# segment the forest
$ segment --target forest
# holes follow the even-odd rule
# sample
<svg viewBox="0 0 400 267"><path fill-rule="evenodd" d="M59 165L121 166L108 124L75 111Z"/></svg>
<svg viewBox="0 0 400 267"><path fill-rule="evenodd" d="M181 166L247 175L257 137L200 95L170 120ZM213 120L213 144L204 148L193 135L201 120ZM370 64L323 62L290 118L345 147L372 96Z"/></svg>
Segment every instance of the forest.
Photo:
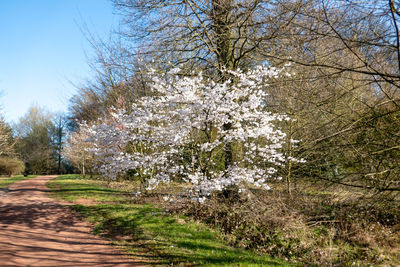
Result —
<svg viewBox="0 0 400 267"><path fill-rule="evenodd" d="M279 258L301 265L336 266L400 266L400 1L312 0L177 0L163 1L141 0L113 0L113 6L123 19L107 41L86 33L93 48L92 68L95 75L82 85L69 101L69 110L66 114L48 112L45 108L34 106L14 125L8 125L3 117L0 121L0 171L1 175L30 174L60 174L75 173L87 178L137 185L132 193L135 202L162 205L170 213L183 215L218 229L232 246Z"/></svg>

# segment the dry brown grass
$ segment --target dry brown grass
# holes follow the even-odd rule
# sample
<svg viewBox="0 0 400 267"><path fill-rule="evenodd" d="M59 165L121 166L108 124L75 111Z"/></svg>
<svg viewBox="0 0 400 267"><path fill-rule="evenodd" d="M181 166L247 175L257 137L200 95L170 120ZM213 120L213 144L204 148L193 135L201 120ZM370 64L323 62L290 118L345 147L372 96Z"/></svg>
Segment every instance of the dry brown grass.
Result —
<svg viewBox="0 0 400 267"><path fill-rule="evenodd" d="M279 189L268 191L252 190L251 199L221 199L221 196L215 196L205 205L196 205L188 206L182 211L186 214L220 228L224 230L226 236L233 244L277 256L298 261L304 264L314 264L322 266L354 266L377 265L398 266L400 257L400 218L399 201L368 197L357 192L352 193L340 188L327 188L323 191L318 191L309 187L296 190L291 196Z"/></svg>

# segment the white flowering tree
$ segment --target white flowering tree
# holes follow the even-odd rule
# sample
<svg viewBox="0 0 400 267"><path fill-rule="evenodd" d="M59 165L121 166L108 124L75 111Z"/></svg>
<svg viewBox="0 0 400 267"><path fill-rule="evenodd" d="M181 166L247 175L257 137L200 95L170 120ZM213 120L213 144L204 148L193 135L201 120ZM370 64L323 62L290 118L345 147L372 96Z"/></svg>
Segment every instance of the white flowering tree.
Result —
<svg viewBox="0 0 400 267"><path fill-rule="evenodd" d="M70 135L65 146L63 150L63 155L74 167L79 169L82 175L85 176L88 172L92 177L96 161L95 162L94 154L89 151L94 147L94 144L87 140L90 136L88 132L90 128L85 124L81 124L79 130L75 132Z"/></svg>
<svg viewBox="0 0 400 267"><path fill-rule="evenodd" d="M193 77L183 77L179 75L179 69L175 69L165 74L159 75L151 72L153 94L142 98L132 106L132 112L128 114L123 110L116 110L112 118L91 128L92 141L97 146L93 151L104 160L100 170L106 176L114 178L129 171L140 177L147 188L152 188L160 182L167 182L174 178L181 178L192 185L191 195L201 202L214 191L221 191L234 185L240 188L247 184L268 188L267 179L273 177L276 172L275 166L282 164L285 158L280 151L286 135L274 126L274 121L288 119L285 115L275 115L268 111L265 89L268 79L279 76L281 70L270 67L259 67L248 72L232 71L226 72L231 79L218 83L204 77L201 73ZM225 161L228 146L233 143L239 143L241 147L241 156L230 162Z"/></svg>

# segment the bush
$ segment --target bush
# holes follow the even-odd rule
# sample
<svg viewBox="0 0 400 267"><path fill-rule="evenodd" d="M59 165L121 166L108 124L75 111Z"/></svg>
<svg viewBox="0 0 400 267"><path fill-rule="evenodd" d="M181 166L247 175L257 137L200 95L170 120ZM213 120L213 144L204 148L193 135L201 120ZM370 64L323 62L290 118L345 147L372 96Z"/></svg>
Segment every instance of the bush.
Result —
<svg viewBox="0 0 400 267"><path fill-rule="evenodd" d="M326 266L373 265L384 265L393 266L398 264L398 254L399 231L396 227L400 224L400 214L398 210L399 199L387 200L380 202L376 198L373 205L362 197L348 196L340 198L332 192L293 192L292 196L282 192L256 190L250 199L225 199L220 195L216 195L203 205L190 205L176 210L220 229L231 243L236 246L299 262L306 265Z"/></svg>
<svg viewBox="0 0 400 267"><path fill-rule="evenodd" d="M25 169L25 167L24 163L20 160L16 158L12 158L0 157L0 175L6 175L10 176L22 173Z"/></svg>

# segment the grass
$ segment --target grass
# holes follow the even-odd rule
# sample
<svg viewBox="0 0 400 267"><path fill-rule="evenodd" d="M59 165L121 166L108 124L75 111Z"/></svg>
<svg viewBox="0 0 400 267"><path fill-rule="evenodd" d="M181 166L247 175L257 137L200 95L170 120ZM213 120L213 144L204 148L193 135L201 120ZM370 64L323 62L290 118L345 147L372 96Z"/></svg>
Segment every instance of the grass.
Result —
<svg viewBox="0 0 400 267"><path fill-rule="evenodd" d="M106 183L102 181L83 179L75 175L68 175L59 177L48 182L47 186L52 189L53 197L79 203L82 199L86 201L86 205L78 204L72 205L73 209L82 215L95 225L94 233L101 235L114 241L114 245L121 247L133 255L137 255L150 259L149 263L153 265L160 265L173 264L189 266L290 266L286 262L263 255L258 255L253 252L231 247L223 240L223 236L216 230L182 216L168 214L162 209L149 204L133 204L127 190L106 188Z"/></svg>
<svg viewBox="0 0 400 267"><path fill-rule="evenodd" d="M0 189L3 188L4 188L16 182L27 179L34 177L35 177L34 175L30 175L26 177L22 176L24 175L19 175L17 176L4 178L0 178Z"/></svg>

